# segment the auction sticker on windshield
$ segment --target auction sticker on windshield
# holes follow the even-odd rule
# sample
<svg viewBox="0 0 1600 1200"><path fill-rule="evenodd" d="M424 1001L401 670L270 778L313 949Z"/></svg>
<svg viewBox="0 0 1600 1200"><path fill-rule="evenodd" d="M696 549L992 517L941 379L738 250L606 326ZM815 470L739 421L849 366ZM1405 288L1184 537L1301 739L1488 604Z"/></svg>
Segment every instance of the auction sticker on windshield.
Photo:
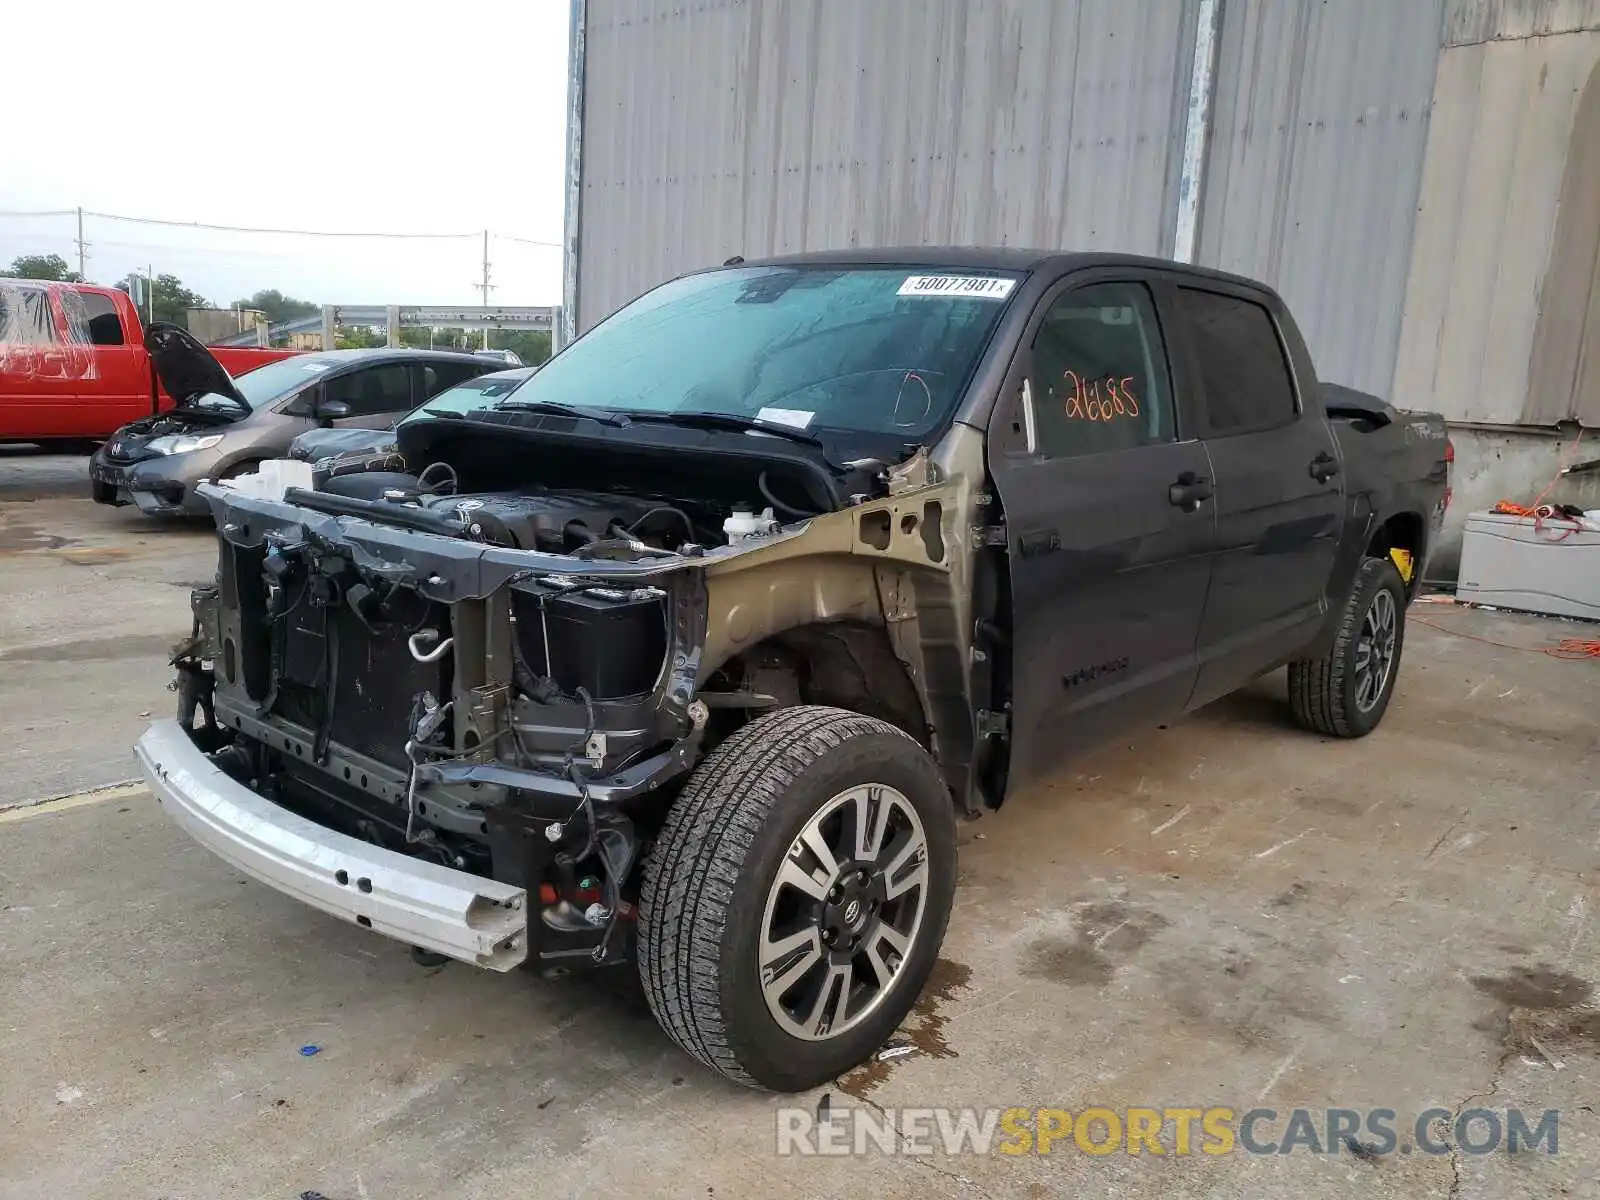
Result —
<svg viewBox="0 0 1600 1200"><path fill-rule="evenodd" d="M965 297L1004 300L1017 282L1013 279L971 276L930 275L914 275L906 279L897 291L900 296Z"/></svg>

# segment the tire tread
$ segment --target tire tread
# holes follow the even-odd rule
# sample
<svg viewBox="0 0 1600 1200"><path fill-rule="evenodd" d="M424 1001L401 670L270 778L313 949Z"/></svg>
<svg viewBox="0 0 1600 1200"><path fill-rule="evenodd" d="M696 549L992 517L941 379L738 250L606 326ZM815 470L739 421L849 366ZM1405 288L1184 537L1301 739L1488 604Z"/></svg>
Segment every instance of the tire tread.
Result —
<svg viewBox="0 0 1600 1200"><path fill-rule="evenodd" d="M639 910L639 972L648 1004L661 1026L683 1050L730 1079L747 1086L762 1086L744 1067L731 1042L720 993L720 948L729 910L738 901L737 882L755 838L782 799L788 787L813 761L851 738L871 734L893 734L916 746L908 735L881 720L834 708L800 705L773 713L742 727L712 751L695 771L672 807L654 848L644 864Z"/></svg>
<svg viewBox="0 0 1600 1200"><path fill-rule="evenodd" d="M1351 664L1353 649L1372 594L1389 582L1389 575L1398 581L1398 573L1389 559L1367 558L1361 562L1330 650L1321 658L1292 660L1288 665L1287 682L1290 707L1296 723L1307 730L1330 737L1353 738L1370 731L1373 726L1361 727L1347 704L1346 674ZM1397 633L1396 658L1387 687L1392 692L1398 672L1405 610L1403 594L1397 610Z"/></svg>

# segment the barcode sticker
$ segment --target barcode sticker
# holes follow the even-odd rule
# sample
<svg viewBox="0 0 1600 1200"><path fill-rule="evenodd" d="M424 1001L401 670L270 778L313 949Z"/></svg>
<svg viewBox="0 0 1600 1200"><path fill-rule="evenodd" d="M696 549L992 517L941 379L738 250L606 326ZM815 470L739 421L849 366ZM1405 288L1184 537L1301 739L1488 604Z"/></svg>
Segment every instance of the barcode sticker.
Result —
<svg viewBox="0 0 1600 1200"><path fill-rule="evenodd" d="M897 294L903 296L961 297L1004 300L1015 286L1015 279L956 275L915 275L907 278L900 287Z"/></svg>

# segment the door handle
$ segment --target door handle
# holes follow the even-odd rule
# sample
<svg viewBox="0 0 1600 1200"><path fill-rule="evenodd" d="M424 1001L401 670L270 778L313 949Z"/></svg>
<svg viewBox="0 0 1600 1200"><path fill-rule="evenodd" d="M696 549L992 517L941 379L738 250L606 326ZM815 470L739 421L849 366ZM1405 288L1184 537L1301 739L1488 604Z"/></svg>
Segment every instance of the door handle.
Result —
<svg viewBox="0 0 1600 1200"><path fill-rule="evenodd" d="M1215 489L1206 478L1192 471L1184 471L1168 489L1169 503L1187 512L1196 511L1202 502L1213 497Z"/></svg>
<svg viewBox="0 0 1600 1200"><path fill-rule="evenodd" d="M1309 472L1312 478L1320 483L1325 482L1339 473L1340 467L1336 459L1326 452L1321 452L1310 461Z"/></svg>

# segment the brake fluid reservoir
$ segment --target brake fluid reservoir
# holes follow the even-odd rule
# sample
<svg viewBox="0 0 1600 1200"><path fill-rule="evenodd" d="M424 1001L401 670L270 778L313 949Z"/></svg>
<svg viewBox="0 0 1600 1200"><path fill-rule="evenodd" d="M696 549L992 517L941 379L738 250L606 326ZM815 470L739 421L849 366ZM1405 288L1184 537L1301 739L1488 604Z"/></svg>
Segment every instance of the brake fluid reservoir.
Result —
<svg viewBox="0 0 1600 1200"><path fill-rule="evenodd" d="M771 507L766 508L759 514L755 514L747 507L741 505L735 507L732 514L723 522L723 530L730 543L755 537L767 536L777 531L779 524Z"/></svg>

